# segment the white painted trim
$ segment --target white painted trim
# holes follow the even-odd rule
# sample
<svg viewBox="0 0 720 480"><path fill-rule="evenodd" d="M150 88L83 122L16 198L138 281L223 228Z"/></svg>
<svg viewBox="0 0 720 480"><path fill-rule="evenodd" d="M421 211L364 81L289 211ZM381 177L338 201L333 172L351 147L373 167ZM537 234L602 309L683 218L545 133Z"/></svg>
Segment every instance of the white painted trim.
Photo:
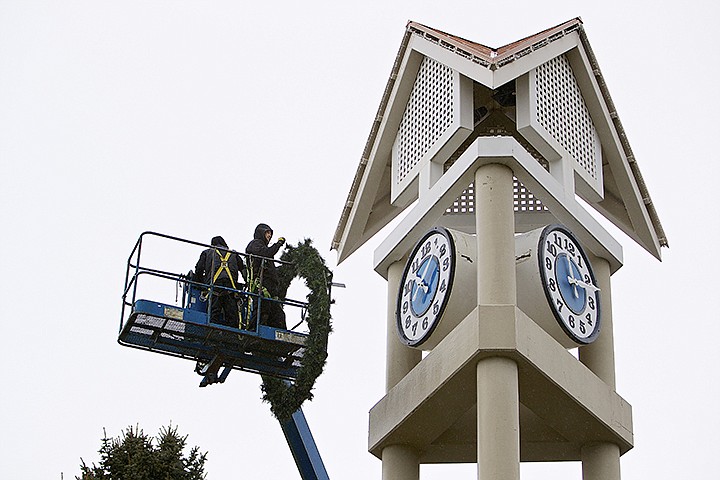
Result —
<svg viewBox="0 0 720 480"><path fill-rule="evenodd" d="M472 62L456 53L417 35L413 35L408 45L408 49L411 49L442 63L488 87L494 89L512 80L538 66L578 46L580 42L578 34L573 32L529 54L492 71L489 67Z"/></svg>
<svg viewBox="0 0 720 480"><path fill-rule="evenodd" d="M374 252L374 269L385 278L389 264L401 259L412 247L422 234L437 223L445 210L473 180L475 171L483 164L498 163L509 166L517 178L543 202L560 222L566 225L593 254L609 261L612 273L623 265L622 247L573 196L566 195L562 185L550 174L512 137L480 137L472 143L466 151L428 191L426 196L420 199Z"/></svg>

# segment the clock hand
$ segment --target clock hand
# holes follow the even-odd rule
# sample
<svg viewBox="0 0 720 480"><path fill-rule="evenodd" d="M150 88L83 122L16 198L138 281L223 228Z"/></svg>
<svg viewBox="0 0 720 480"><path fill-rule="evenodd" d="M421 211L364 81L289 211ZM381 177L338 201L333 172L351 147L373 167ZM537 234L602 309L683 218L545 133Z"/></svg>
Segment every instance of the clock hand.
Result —
<svg viewBox="0 0 720 480"><path fill-rule="evenodd" d="M568 281L570 284L594 291L600 291L600 288L594 285L574 278L575 277L568 276Z"/></svg>
<svg viewBox="0 0 720 480"><path fill-rule="evenodd" d="M426 295L429 287L422 277L419 272L415 272L416 281L417 282L415 282L418 287L415 291L413 295L411 300L414 301L417 295L420 290L421 287ZM426 264L423 268L423 274L426 269L427 269L427 265Z"/></svg>
<svg viewBox="0 0 720 480"><path fill-rule="evenodd" d="M425 283L423 279L416 274L416 278L417 278L416 284L418 287L415 291L412 297L412 301L414 301L417 295L421 288L422 288L426 295L427 293L428 287Z"/></svg>
<svg viewBox="0 0 720 480"><path fill-rule="evenodd" d="M429 267L430 262L427 259L424 263L422 270L421 274L420 272L420 277L424 277L426 272ZM423 279L423 283L425 283L424 281Z"/></svg>
<svg viewBox="0 0 720 480"><path fill-rule="evenodd" d="M427 293L429 286L425 280L424 278L430 263L429 261L426 261L423 266L421 272L417 272L415 275L419 281L423 286L425 293Z"/></svg>
<svg viewBox="0 0 720 480"><path fill-rule="evenodd" d="M575 298L579 298L579 293L577 289L577 285L572 281L569 279L575 280L571 262L570 261L569 257L566 253L565 257L567 262L568 272L568 279L569 283L573 285L573 293Z"/></svg>

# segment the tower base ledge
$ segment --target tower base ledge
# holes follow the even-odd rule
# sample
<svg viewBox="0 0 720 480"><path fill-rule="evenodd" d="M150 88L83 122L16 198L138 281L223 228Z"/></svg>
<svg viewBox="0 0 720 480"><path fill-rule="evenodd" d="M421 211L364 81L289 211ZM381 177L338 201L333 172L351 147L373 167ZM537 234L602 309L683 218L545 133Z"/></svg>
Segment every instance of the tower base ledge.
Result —
<svg viewBox="0 0 720 480"><path fill-rule="evenodd" d="M626 401L514 305L481 305L472 312L413 369L369 411L369 451L380 459L384 447L390 445L409 445L420 454L420 463L474 463L477 458L477 433L476 366L485 358L499 356L513 359L518 364L520 412L520 461L579 461L583 446L599 443L615 443L622 455L633 447L632 408Z"/></svg>

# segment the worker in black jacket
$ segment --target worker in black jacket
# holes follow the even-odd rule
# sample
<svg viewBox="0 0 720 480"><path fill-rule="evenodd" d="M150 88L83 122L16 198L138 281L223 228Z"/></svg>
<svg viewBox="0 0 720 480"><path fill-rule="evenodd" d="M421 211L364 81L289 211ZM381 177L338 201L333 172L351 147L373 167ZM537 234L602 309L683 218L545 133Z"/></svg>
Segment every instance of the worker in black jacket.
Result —
<svg viewBox="0 0 720 480"><path fill-rule="evenodd" d="M240 289L240 273L244 268L244 263L237 253L229 250L226 242L220 235L211 239L212 248L208 248L202 252L195 268L193 281L206 284L212 287L210 322L236 328L241 324L235 292L224 288Z"/></svg>
<svg viewBox="0 0 720 480"><path fill-rule="evenodd" d="M253 283L250 288L256 290L259 295L277 299L279 288L279 282L276 263L272 260L279 250L285 243L285 239L281 236L276 243L269 245L273 235L273 230L267 224L261 223L255 228L254 239L246 246L246 252L252 256L249 260L249 266L248 281ZM285 315L281 303L272 301L265 301L260 304L261 314L261 324L286 329Z"/></svg>

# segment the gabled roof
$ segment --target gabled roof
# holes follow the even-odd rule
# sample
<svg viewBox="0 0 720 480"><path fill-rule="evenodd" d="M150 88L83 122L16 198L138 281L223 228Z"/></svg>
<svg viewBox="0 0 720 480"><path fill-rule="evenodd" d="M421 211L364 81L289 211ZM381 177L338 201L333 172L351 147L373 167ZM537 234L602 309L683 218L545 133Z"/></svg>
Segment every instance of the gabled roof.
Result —
<svg viewBox="0 0 720 480"><path fill-rule="evenodd" d="M576 52L581 71L575 71L589 109L593 110L603 148L604 195L602 200L591 205L654 256L660 259L660 247L667 247L668 243L646 186L579 17L499 48L492 48L413 22L409 22L384 92L330 248L338 250L338 263L342 261L404 210L407 205L393 205L390 201L390 140L398 122L397 110L405 107L394 103L404 101L397 95L406 59L413 49L451 67L476 82L494 89L521 76L550 59L568 52Z"/></svg>

